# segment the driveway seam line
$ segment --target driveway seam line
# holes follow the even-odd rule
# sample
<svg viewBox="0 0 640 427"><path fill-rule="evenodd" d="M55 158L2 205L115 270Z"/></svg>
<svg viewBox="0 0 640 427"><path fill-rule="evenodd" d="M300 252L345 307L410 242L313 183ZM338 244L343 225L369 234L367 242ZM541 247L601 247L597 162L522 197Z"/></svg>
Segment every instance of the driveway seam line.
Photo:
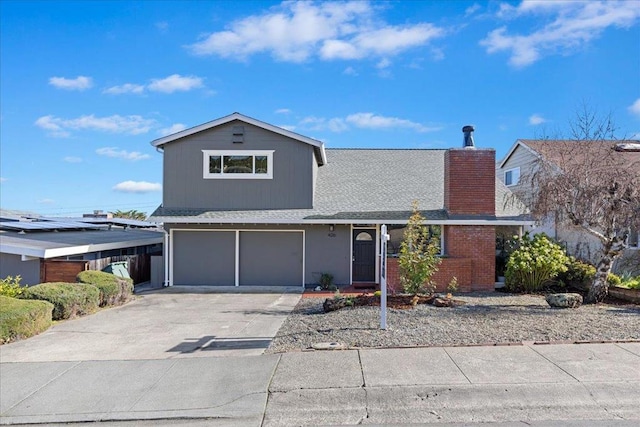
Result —
<svg viewBox="0 0 640 427"><path fill-rule="evenodd" d="M550 359L543 354L537 351L533 346L529 346L531 350L552 364L578 382L582 384L582 381L581 381L573 375L560 366Z"/></svg>
<svg viewBox="0 0 640 427"><path fill-rule="evenodd" d="M462 369L458 364L453 358L449 352L448 352L446 347L442 347L442 348L449 358L459 371L465 378L468 382L470 384L474 384Z"/></svg>
<svg viewBox="0 0 640 427"><path fill-rule="evenodd" d="M266 418L266 413L268 406L271 393L270 388L276 372L279 365L282 359L282 354L278 354L278 359L274 367L268 382L266 389L266 396L264 408L261 421L260 424L261 427L263 426Z"/></svg>
<svg viewBox="0 0 640 427"><path fill-rule="evenodd" d="M640 358L640 355L637 354L625 348L620 346L621 343L614 343L615 346L639 358Z"/></svg>
<svg viewBox="0 0 640 427"><path fill-rule="evenodd" d="M135 412L133 409L138 402L152 390L156 387L159 382L171 371L178 362L178 360L174 359L166 359L172 361L171 366L152 384L143 392L140 395L131 405L127 410Z"/></svg>
<svg viewBox="0 0 640 427"><path fill-rule="evenodd" d="M82 361L77 361L71 366L38 388L10 407L2 414L6 414L9 411L17 406L53 382L68 372L72 369L84 362ZM34 363L39 363L38 361ZM44 363L49 363L48 361Z"/></svg>

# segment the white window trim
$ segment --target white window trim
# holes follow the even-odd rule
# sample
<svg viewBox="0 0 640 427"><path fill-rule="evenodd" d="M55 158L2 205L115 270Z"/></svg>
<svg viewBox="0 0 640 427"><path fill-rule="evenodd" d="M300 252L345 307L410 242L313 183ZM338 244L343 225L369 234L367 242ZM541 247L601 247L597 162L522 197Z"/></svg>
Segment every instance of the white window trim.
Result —
<svg viewBox="0 0 640 427"><path fill-rule="evenodd" d="M516 168L511 168L504 171L503 180L503 181L507 187L510 187L518 185L520 180L520 167L514 167ZM514 175L517 175L517 179L515 179L515 182L510 183L512 184L507 184L506 181L506 176L508 172L512 172L512 181L514 181L513 178Z"/></svg>
<svg viewBox="0 0 640 427"><path fill-rule="evenodd" d="M273 179L273 156L274 150L202 150L203 154L203 179ZM209 172L209 160L210 156L240 156L238 155L255 156L267 156L267 174L245 173L228 173L226 174L222 172L218 174Z"/></svg>

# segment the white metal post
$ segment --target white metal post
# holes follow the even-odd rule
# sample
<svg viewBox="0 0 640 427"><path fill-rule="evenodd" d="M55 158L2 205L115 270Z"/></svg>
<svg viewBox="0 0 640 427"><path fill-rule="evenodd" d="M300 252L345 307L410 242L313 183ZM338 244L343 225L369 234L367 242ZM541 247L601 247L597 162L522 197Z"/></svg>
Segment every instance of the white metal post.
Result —
<svg viewBox="0 0 640 427"><path fill-rule="evenodd" d="M386 317L387 313L387 258L387 243L390 238L389 234L387 232L387 226L382 224L380 231L380 281L381 297L380 304L381 310L380 325L380 329L386 330L387 326L387 321Z"/></svg>
<svg viewBox="0 0 640 427"><path fill-rule="evenodd" d="M169 274L170 270L169 266L170 266L169 262L170 244L169 231L168 233L165 229L164 234L163 251L164 269L164 273L163 286L166 287L170 285L170 281Z"/></svg>

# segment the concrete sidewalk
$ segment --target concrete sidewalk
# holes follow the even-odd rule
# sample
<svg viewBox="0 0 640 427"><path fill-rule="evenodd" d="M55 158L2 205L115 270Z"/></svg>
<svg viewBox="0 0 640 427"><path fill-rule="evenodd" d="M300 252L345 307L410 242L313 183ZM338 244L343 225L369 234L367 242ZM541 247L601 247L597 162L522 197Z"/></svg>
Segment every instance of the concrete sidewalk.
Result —
<svg viewBox="0 0 640 427"><path fill-rule="evenodd" d="M616 344L542 345L530 346L421 348L308 352L225 358L212 357L147 360L10 363L0 363L0 424L112 421L114 425L130 425L125 420L152 420L156 424L270 426L352 424L458 423L491 422L533 422L537 425L560 425L551 421L566 420L604 425L633 425L640 422L640 343Z"/></svg>

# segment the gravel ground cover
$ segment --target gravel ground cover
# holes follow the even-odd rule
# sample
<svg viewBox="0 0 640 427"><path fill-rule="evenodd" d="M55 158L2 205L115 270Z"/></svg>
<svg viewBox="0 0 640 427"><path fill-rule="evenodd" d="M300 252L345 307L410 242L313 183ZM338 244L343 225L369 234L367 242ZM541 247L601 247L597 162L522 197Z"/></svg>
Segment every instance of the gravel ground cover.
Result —
<svg viewBox="0 0 640 427"><path fill-rule="evenodd" d="M388 330L379 330L380 307L365 307L347 308L325 314L322 308L323 298L303 298L283 324L266 353L275 353L311 348L314 343L329 342L338 342L352 348L378 347L438 346L520 343L524 341L546 342L551 341L585 341L640 340L640 306L629 304L609 304L587 305L574 309L555 309L548 306L543 296L494 293L455 294L454 299L465 301L465 305L453 308L438 308L431 305L419 305L413 309L403 310L388 309Z"/></svg>

